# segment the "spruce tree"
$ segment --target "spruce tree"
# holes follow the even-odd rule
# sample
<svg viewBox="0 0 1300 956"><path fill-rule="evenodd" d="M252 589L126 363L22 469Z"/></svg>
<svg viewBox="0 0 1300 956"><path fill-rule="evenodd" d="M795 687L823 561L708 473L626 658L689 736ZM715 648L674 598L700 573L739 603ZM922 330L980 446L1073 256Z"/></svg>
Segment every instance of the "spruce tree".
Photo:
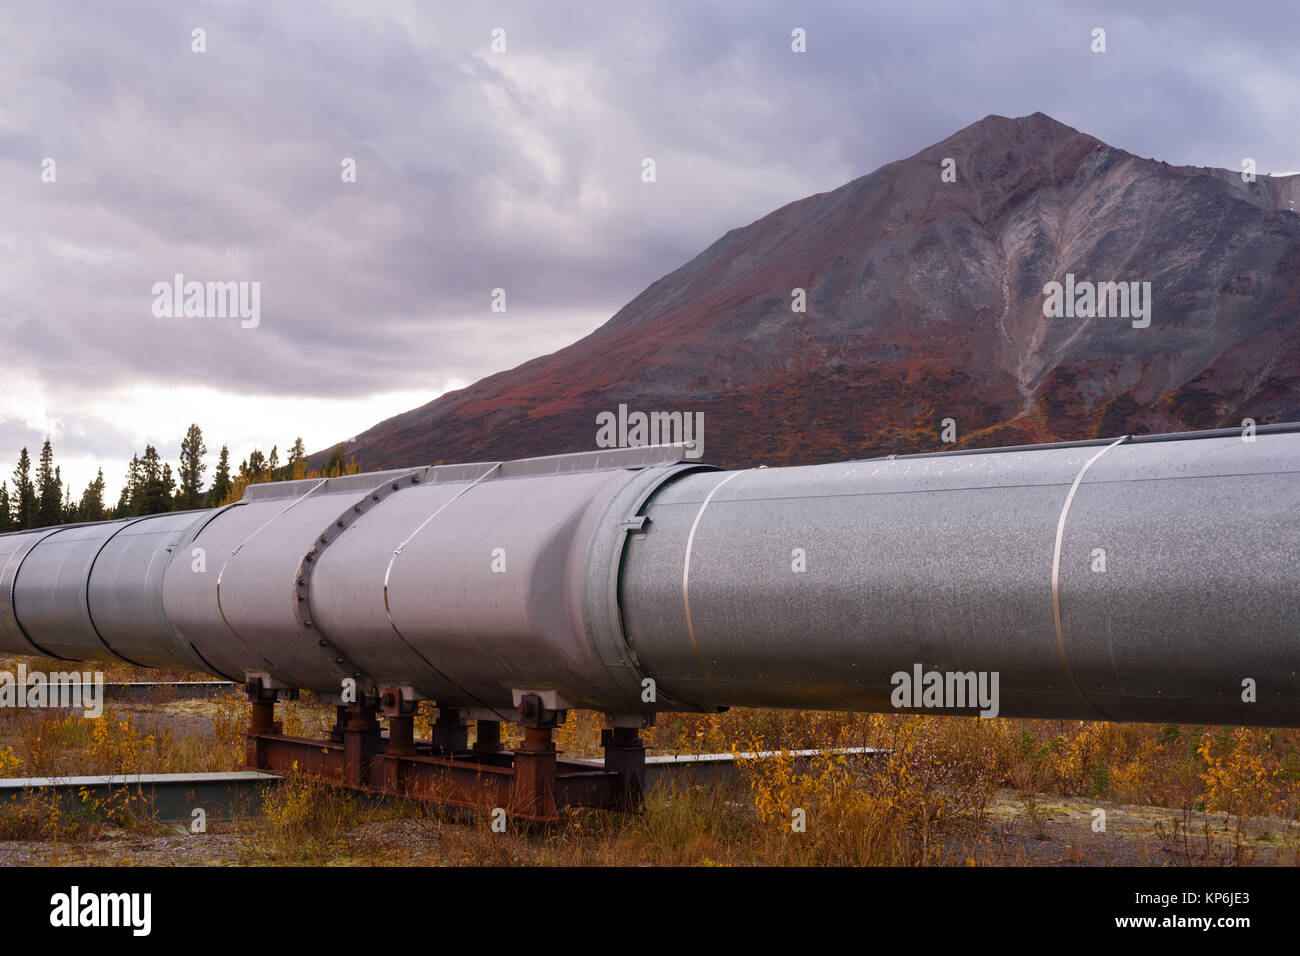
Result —
<svg viewBox="0 0 1300 956"><path fill-rule="evenodd" d="M248 479L250 483L257 483L263 481L266 476L266 459L264 454L255 448L250 454L246 464L246 471Z"/></svg>
<svg viewBox="0 0 1300 956"><path fill-rule="evenodd" d="M211 491L209 495L209 505L213 507L219 506L230 492L231 488L230 457L228 447L223 445L220 453Z"/></svg>
<svg viewBox="0 0 1300 956"><path fill-rule="evenodd" d="M138 455L133 454L115 512L115 517L134 517L140 515L141 496L140 492L141 478L141 463Z"/></svg>
<svg viewBox="0 0 1300 956"><path fill-rule="evenodd" d="M286 470L285 479L290 480L297 480L305 477L306 469L306 454L302 437L298 437L290 450L286 464Z"/></svg>
<svg viewBox="0 0 1300 956"><path fill-rule="evenodd" d="M163 462L157 496L161 511L175 510L177 489L174 474L169 463Z"/></svg>
<svg viewBox="0 0 1300 956"><path fill-rule="evenodd" d="M16 530L26 530L38 527L38 503L31 477L31 459L25 446L21 451L17 466L14 472L15 489L13 494L14 524Z"/></svg>
<svg viewBox="0 0 1300 956"><path fill-rule="evenodd" d="M78 520L88 522L101 521L106 519L105 505L103 497L105 488L105 484L102 469L99 469L95 480L89 484L81 499L78 509Z"/></svg>
<svg viewBox="0 0 1300 956"><path fill-rule="evenodd" d="M0 481L0 533L5 533L13 530L13 517L11 511L11 503L7 487L7 481Z"/></svg>
<svg viewBox="0 0 1300 956"><path fill-rule="evenodd" d="M47 527L61 524L62 487L61 478L53 464L52 443L47 439L43 444L36 476L36 485L35 490L38 503L37 520L37 527Z"/></svg>
<svg viewBox="0 0 1300 956"><path fill-rule="evenodd" d="M156 448L147 444L144 454L140 459L139 470L139 505L135 510L138 515L149 515L162 513L172 510L173 498L175 487L170 464L162 462Z"/></svg>
<svg viewBox="0 0 1300 956"><path fill-rule="evenodd" d="M208 451L204 443L202 433L197 424L190 424L181 446L178 473L180 485L176 504L179 510L192 510L202 507L203 501L202 489L203 475L207 467L202 460Z"/></svg>

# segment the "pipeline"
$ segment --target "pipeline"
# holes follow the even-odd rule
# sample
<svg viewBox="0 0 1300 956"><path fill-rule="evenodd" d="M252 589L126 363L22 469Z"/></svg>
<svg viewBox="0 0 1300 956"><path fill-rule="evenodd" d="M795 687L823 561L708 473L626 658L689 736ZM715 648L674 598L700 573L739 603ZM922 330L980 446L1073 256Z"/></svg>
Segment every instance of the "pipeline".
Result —
<svg viewBox="0 0 1300 956"><path fill-rule="evenodd" d="M966 677L992 680L999 716L1300 727L1300 424L1229 430L872 459L820 465L723 471L688 458L686 445L620 449L514 461L417 467L370 474L249 486L241 502L226 507L0 535L0 651L78 661L113 661L194 671L269 688L309 689L332 701L397 693L483 718L516 720L520 702L535 698L547 709L589 708L630 720L656 712L754 707L873 711L899 710L900 674L960 690ZM937 713L981 713L974 699L955 700L904 693L902 706Z"/></svg>

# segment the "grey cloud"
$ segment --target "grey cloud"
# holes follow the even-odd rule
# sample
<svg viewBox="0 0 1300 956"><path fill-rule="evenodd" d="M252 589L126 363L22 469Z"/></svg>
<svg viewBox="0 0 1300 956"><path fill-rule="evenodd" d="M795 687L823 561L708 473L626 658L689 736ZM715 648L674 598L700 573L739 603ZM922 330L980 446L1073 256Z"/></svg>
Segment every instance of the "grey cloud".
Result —
<svg viewBox="0 0 1300 956"><path fill-rule="evenodd" d="M156 0L122 5L91 2L9 5L0 16L0 209L0 322L5 364L49 377L79 375L109 390L143 382L291 395L363 395L457 377L470 380L562 345L735 226L923 148L991 112L1017 116L1040 110L1124 149L1177 162L1231 166L1252 154L1262 168L1299 169L1293 9L1261 17L1226 15L1218 4L1099 2L1083 13L1066 3L904 5L699 3L625 5L516 3L485 8L422 3L273 5L256 2L179 5ZM178 272L193 280L258 280L263 288L263 325L254 332L217 320L157 320L150 313L152 284ZM37 164L47 154L60 162L57 186L39 184ZM1109 53L1096 57L1086 47L1092 26L1107 27ZM509 54L495 58L487 49L494 25L508 30ZM649 188L637 180L643 155L659 161L659 182ZM795 25L808 30L809 53L792 55L788 36ZM360 183L340 184L339 161L357 157ZM205 27L209 53L189 53L189 30ZM509 313L488 312L490 289L508 291Z"/></svg>

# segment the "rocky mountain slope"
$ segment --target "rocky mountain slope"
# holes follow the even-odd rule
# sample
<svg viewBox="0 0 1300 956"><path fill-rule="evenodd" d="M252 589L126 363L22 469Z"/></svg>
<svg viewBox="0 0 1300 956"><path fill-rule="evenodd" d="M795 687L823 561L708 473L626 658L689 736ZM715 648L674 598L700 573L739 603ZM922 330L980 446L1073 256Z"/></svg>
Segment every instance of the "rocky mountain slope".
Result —
<svg viewBox="0 0 1300 956"><path fill-rule="evenodd" d="M1128 154L1039 113L1017 119L989 116L923 151L827 192L798 200L722 237L693 260L653 283L596 332L569 346L380 423L348 448L366 468L528 456L595 448L597 414L627 408L705 413L705 459L723 466L814 462L942 448L942 420L953 418L958 446L1015 444L1118 434L1300 419L1300 216L1290 210L1300 198L1300 176L1243 182L1236 171L1174 166ZM1149 326L1125 317L1044 316L1045 284L1074 281L1150 283ZM796 289L806 290L806 312L794 311ZM944 182L944 159L951 159L956 182Z"/></svg>

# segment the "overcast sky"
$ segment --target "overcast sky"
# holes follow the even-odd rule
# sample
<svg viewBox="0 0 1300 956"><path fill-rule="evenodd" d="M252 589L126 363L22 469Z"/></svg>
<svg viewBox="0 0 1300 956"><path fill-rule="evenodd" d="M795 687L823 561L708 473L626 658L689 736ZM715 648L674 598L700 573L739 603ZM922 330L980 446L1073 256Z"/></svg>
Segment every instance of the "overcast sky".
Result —
<svg viewBox="0 0 1300 956"><path fill-rule="evenodd" d="M227 441L236 459L302 435L313 451L487 374L561 347L598 326L648 284L689 259L727 230L920 150L992 112L1016 117L1039 110L1122 149L1171 162L1236 168L1250 155L1261 172L1300 170L1300 5L1288 3L1027 3L511 3L65 2L42 0L0 6L0 476L8 477L19 449L50 439L76 497L102 464L114 502L129 456L151 442L173 462L187 424L203 426L211 456ZM260 283L260 324L250 329L230 317L156 317L154 283L185 280ZM1106 29L1106 53L1091 52L1093 28ZM641 182L643 158L655 159L657 182ZM791 51L793 29L806 30L806 54ZM506 289L506 312L492 312L492 289ZM346 159L356 160L356 182L343 182ZM505 52L492 50L495 29L504 30ZM193 51L200 28L207 52Z"/></svg>

